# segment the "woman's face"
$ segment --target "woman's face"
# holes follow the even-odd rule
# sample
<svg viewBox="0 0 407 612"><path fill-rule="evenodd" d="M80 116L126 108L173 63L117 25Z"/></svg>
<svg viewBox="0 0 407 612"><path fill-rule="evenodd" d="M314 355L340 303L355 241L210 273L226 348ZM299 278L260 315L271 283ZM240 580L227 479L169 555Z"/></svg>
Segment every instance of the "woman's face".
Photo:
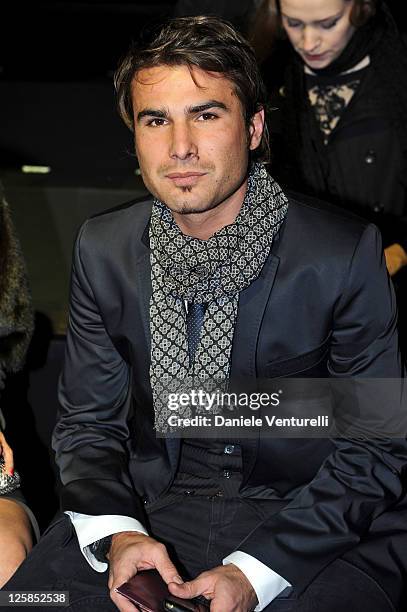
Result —
<svg viewBox="0 0 407 612"><path fill-rule="evenodd" d="M307 65L312 69L320 69L329 66L341 53L349 41L355 29L350 22L350 16L355 0L280 0L282 24L292 44Z"/></svg>

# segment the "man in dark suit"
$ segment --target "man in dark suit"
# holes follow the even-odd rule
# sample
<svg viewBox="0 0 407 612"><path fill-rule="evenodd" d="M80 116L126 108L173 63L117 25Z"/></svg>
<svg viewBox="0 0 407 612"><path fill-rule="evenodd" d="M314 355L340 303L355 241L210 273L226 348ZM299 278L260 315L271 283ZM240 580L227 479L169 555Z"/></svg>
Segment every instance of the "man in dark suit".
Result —
<svg viewBox="0 0 407 612"><path fill-rule="evenodd" d="M402 514L403 480L407 448L400 422L398 384L403 374L398 349L394 296L383 259L380 238L374 226L319 203L286 196L260 163L267 155L267 139L264 124L265 94L251 48L230 26L213 18L184 18L169 23L150 44L130 50L116 74L120 114L134 132L136 151L144 181L155 199L131 203L88 220L80 230L74 254L66 360L60 386L61 409L53 440L63 483L62 504L64 511L6 589L33 588L69 590L72 610L111 610L114 604L124 612L135 608L113 589L142 569L157 568L173 594L184 598L201 595L211 600L211 612L259 610L327 611L366 609L376 612L395 610L400 598L406 525ZM348 418L348 436L318 438L277 438L259 433L247 437L244 429L232 440L224 429L216 439L173 436L169 427L172 412L164 394L172 383L246 381L293 377L338 380L385 379L394 380L397 393L387 393L374 416L374 431L365 420L366 401L359 396L359 428ZM334 408L339 415L352 416L343 402ZM188 418L188 408L177 416Z"/></svg>

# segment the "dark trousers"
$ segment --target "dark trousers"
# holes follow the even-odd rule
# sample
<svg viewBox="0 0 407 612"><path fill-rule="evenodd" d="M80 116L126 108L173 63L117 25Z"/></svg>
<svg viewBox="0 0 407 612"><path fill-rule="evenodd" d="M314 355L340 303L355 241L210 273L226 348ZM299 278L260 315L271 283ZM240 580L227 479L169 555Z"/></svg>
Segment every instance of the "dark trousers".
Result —
<svg viewBox="0 0 407 612"><path fill-rule="evenodd" d="M234 550L241 540L269 513L280 509L281 503L269 501L255 501L236 498L192 496L169 494L163 499L147 507L150 533L166 544L170 555L184 577L194 577L204 570L221 564L224 557ZM110 601L107 585L107 573L98 573L90 567L79 549L75 533L68 518L63 516L51 526L15 575L4 587L5 591L22 590L53 590L70 591L70 612L107 612L117 609ZM289 595L283 593L266 608L267 612L394 612L396 608L376 581L366 572L343 558L335 561L319 575L303 594L297 596L294 588Z"/></svg>

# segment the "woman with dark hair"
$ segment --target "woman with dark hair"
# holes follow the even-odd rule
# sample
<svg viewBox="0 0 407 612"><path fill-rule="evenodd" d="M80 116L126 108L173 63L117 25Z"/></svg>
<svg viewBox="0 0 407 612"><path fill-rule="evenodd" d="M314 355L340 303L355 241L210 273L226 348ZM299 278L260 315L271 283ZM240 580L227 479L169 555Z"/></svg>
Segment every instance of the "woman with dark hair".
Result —
<svg viewBox="0 0 407 612"><path fill-rule="evenodd" d="M382 230L387 267L398 288L400 312L406 309L405 302L407 267L407 48L385 3L380 0L268 0L260 7L252 34L252 41L261 60L269 57L275 42L284 35L290 43L284 57L284 82L274 89L279 92L272 104L281 110L281 123L275 118L271 126L279 124L279 129L273 140L272 174L286 186L337 204L371 220ZM406 333L406 317L401 316L402 335ZM275 69L265 60L264 65L265 72Z"/></svg>
<svg viewBox="0 0 407 612"><path fill-rule="evenodd" d="M0 183L0 396L4 387L7 373L17 372L22 368L33 329L33 314L30 293L28 287L24 261L12 222L9 208L1 192ZM33 514L26 504L24 497L20 489L20 481L18 473L14 471L13 453L2 431L6 423L0 408L0 548L1 552L0 569L0 588L8 581L32 548L33 540L39 538L39 530L37 522Z"/></svg>

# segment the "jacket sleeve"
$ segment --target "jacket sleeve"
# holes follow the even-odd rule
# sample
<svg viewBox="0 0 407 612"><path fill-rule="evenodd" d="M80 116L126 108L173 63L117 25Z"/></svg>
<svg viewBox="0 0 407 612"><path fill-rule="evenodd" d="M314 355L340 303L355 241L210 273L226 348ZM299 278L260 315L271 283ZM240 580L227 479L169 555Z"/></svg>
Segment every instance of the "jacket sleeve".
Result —
<svg viewBox="0 0 407 612"><path fill-rule="evenodd" d="M394 384L390 396L384 396L381 412L378 416L381 436L342 435L333 439L335 450L328 456L311 482L302 488L295 498L277 514L267 518L236 548L255 557L287 579L300 592L332 561L356 545L369 528L371 522L399 499L403 492L402 476L407 460L407 447L405 435L389 436L385 432L403 431L406 402L402 367L398 350L395 299L383 260L380 235L374 226L368 225L360 239L346 274L346 285L334 308L332 337L329 367L335 385L352 377L351 387L369 378L374 379L380 389L379 379L389 379ZM359 424L363 429L363 410L366 410L366 421L371 418L368 398L358 397Z"/></svg>
<svg viewBox="0 0 407 612"><path fill-rule="evenodd" d="M81 244L84 240L85 224L79 233L74 250L71 281L70 312L64 368L59 383L59 397L60 409L53 437L53 444L63 486L61 494L62 509L89 515L124 515L144 521L143 505L132 488L128 474L128 460L125 443L129 436L127 421L130 404L130 373L129 366L116 349L107 332L81 258Z"/></svg>

